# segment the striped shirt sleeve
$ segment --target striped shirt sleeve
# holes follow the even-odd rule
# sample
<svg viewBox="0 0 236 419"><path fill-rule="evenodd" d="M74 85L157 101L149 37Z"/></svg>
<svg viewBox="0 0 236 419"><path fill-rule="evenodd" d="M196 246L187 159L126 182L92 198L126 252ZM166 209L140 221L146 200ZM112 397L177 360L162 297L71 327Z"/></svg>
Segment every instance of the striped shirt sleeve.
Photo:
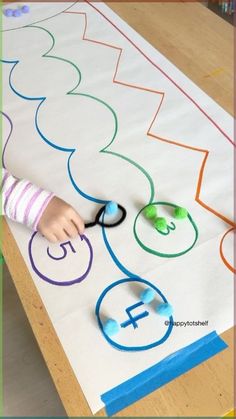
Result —
<svg viewBox="0 0 236 419"><path fill-rule="evenodd" d="M36 231L40 219L44 211L54 195L53 193L44 190L34 185L30 182L26 180L20 180L11 175L7 170L3 168L2 173L1 191L2 195L2 214L4 214L11 219L24 224L30 228Z"/></svg>

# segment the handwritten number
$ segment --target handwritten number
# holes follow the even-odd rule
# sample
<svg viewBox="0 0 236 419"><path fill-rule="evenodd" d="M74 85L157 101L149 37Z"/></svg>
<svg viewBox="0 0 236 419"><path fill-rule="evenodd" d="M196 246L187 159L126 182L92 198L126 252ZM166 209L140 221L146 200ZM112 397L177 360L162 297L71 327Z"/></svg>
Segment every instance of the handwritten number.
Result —
<svg viewBox="0 0 236 419"><path fill-rule="evenodd" d="M73 253L76 253L76 251L73 246L71 242L69 241L66 242L62 243L61 242L60 246L63 251L63 252L62 256L56 257L51 254L50 255L49 247L47 247L47 253L49 257L55 260L61 260L65 258L67 254L67 251L66 246L68 245L70 249Z"/></svg>
<svg viewBox="0 0 236 419"><path fill-rule="evenodd" d="M167 225L167 231L164 231L166 232L157 229L158 232L163 235L168 235L170 233L171 229L172 231L176 229L176 226L175 225L171 220L170 225Z"/></svg>

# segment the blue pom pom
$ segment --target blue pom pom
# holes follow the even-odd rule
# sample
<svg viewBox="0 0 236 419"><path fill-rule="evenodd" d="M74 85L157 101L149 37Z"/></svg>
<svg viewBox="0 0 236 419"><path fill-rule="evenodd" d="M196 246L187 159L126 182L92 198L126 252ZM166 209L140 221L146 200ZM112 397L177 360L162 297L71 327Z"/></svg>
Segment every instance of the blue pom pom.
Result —
<svg viewBox="0 0 236 419"><path fill-rule="evenodd" d="M4 15L7 17L12 17L13 15L13 10L8 8L4 10Z"/></svg>
<svg viewBox="0 0 236 419"><path fill-rule="evenodd" d="M13 15L14 17L18 17L21 16L22 13L20 9L17 9L13 10Z"/></svg>
<svg viewBox="0 0 236 419"><path fill-rule="evenodd" d="M27 5L23 5L25 6L22 6L21 11L22 9L22 13L29 13L30 9L31 8Z"/></svg>
<svg viewBox="0 0 236 419"><path fill-rule="evenodd" d="M169 317L173 314L173 310L172 306L168 303L162 303L157 306L156 310L159 315Z"/></svg>
<svg viewBox="0 0 236 419"><path fill-rule="evenodd" d="M155 296L155 292L152 288L148 288L143 291L142 292L140 295L140 299L143 303L147 304L151 302L151 300L152 302Z"/></svg>
<svg viewBox="0 0 236 419"><path fill-rule="evenodd" d="M103 327L104 333L108 335L108 336L112 336L118 333L119 331L119 326L118 322L112 319L108 319L104 326Z"/></svg>
<svg viewBox="0 0 236 419"><path fill-rule="evenodd" d="M107 203L105 209L105 213L111 215L111 214L114 215L117 213L118 209L118 204L116 202L112 201L111 201Z"/></svg>

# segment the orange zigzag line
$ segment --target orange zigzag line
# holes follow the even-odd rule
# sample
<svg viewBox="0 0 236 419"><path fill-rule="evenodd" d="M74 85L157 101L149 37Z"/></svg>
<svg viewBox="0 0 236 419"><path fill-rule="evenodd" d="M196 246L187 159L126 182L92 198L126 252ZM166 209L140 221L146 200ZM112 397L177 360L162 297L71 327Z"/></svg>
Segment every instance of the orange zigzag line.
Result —
<svg viewBox="0 0 236 419"><path fill-rule="evenodd" d="M151 129L156 119L164 99L165 93L156 90L150 89L144 87L131 84L125 83L116 79L123 49L107 43L87 38L86 36L87 26L87 16L85 12L78 12L66 11L62 13L71 14L79 14L84 16L85 20L85 24L83 36L83 40L94 43L109 47L119 51L119 54L112 82L114 83L141 90L146 91L153 93L162 95L161 101L152 121L147 131L146 135L148 136L167 143L195 151L200 152L205 154L202 163L199 173L198 181L196 191L195 200L202 206L206 209L211 212L216 216L220 218L231 226L236 227L236 224L222 214L210 207L204 202L200 198L201 186L202 188L203 175L207 159L209 154L208 150L190 146L182 143L160 137L152 133L151 134Z"/></svg>

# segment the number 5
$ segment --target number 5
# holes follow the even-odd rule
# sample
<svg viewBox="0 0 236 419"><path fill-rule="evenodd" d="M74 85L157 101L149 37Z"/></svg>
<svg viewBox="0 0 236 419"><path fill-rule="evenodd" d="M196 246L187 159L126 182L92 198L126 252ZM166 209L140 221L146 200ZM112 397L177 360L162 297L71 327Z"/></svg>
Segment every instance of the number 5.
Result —
<svg viewBox="0 0 236 419"><path fill-rule="evenodd" d="M47 247L47 253L49 257L55 260L60 260L66 257L67 253L66 245L68 245L73 253L76 253L76 251L70 241L66 241L68 242L61 243L60 246L62 248L63 252L62 256L58 257L56 257L50 254L49 249L49 247Z"/></svg>

